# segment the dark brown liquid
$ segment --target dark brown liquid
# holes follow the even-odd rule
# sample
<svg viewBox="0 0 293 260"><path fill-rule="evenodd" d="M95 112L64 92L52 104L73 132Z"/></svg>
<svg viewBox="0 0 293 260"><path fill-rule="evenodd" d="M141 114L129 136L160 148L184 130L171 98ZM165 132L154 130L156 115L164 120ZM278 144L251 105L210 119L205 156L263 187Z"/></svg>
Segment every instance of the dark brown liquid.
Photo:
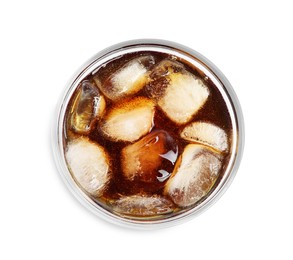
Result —
<svg viewBox="0 0 293 260"><path fill-rule="evenodd" d="M139 180L129 180L125 178L122 173L121 160L121 150L130 142L114 142L103 137L99 131L99 122L95 121L91 126L91 129L87 135L89 139L104 147L110 156L113 176L108 187L101 198L98 199L98 203L105 204L119 198L123 195L148 194L151 195L155 194L164 196L162 191L167 180L158 179L152 182L146 182ZM209 88L210 94L206 103L188 123L201 120L211 122L225 130L229 138L229 147L231 143L232 127L230 116L225 102L221 94L212 81L196 68L178 58L177 61L182 63L187 71L202 79L205 84ZM102 83L113 73L127 62L138 56L145 55L152 55L155 59L155 65L165 59L173 59L166 54L155 52L140 52L125 55L109 62L96 70L94 75L89 75L85 80L93 82L93 77L99 77ZM178 155L182 154L184 147L189 143L179 137L179 133L187 124L178 125L170 120L157 106L154 118L154 126L151 131L160 130L165 130L172 138L175 146L178 150ZM77 138L82 135L74 132L70 127L68 117L72 104L74 98L76 94L73 94L67 109L66 119L64 127L64 137L65 147L73 139ZM164 159L160 168L171 174L174 168L174 163ZM105 96L106 104L106 110L110 109L116 104ZM228 153L224 156L223 163L222 174L225 170L226 165L231 155ZM143 89L134 95L148 97L143 87ZM218 182L221 178L221 173L218 179ZM161 177L160 172L157 177Z"/></svg>

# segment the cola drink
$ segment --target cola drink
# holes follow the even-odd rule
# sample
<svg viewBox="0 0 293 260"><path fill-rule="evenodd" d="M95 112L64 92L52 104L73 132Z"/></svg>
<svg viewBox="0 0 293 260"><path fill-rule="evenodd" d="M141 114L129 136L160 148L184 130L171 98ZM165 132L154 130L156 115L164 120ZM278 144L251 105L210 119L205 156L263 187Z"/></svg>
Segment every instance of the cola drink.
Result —
<svg viewBox="0 0 293 260"><path fill-rule="evenodd" d="M149 222L174 218L200 207L209 201L227 181L236 158L237 144L239 149L239 130L233 108L233 104L229 102L230 95L220 81L200 64L173 52L159 51L155 47L127 52L108 59L98 65L78 81L65 106L62 124L62 147L66 164L70 177L83 195L92 204L107 211L112 215L121 217L127 220Z"/></svg>

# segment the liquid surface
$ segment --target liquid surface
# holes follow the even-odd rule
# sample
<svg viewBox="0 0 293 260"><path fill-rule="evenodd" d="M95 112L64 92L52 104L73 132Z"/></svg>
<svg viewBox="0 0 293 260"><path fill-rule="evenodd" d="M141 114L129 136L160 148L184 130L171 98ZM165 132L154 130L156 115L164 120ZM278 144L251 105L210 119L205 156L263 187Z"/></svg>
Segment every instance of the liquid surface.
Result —
<svg viewBox="0 0 293 260"><path fill-rule="evenodd" d="M197 68L176 57L156 52L140 52L125 55L105 64L83 80L72 96L67 108L64 129L65 156L72 176L81 189L97 203L115 214L130 218L159 218L168 217L195 206L207 197L221 179L230 158L230 148L232 136L232 126L230 116L225 101L212 81Z"/></svg>

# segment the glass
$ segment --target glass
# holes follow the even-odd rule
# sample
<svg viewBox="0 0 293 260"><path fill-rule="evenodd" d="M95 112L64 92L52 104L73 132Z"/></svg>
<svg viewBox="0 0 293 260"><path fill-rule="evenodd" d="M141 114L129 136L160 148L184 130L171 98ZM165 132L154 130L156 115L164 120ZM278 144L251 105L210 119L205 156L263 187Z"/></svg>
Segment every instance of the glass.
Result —
<svg viewBox="0 0 293 260"><path fill-rule="evenodd" d="M58 109L57 119L53 128L53 136L52 141L55 160L62 177L65 182L71 191L80 202L90 210L100 217L116 224L145 229L157 227L163 227L173 225L189 219L197 215L206 209L216 201L220 197L230 184L235 175L240 163L243 150L244 136L244 127L242 114L239 102L229 82L219 69L199 53L185 46L173 42L158 40L133 40L135 41L124 42L113 46L100 52L85 64L81 68L73 77L68 84L59 104ZM228 116L231 124L231 130L229 136L229 156L223 172L206 196L196 203L190 205L183 200L173 199L176 204L182 206L180 210L168 214L140 217L124 214L119 214L119 210L115 211L106 204L102 204L96 199L83 189L78 184L69 169L65 154L66 149L68 149L66 141L66 126L67 110L73 97L77 95L77 89L82 88L78 94L86 98L96 94L84 80L97 74L101 68L114 61L126 55L132 55L138 53L157 53L168 56L171 60L173 59L183 61L185 65L195 68L204 81L209 82L217 89L225 103L226 108L228 112L224 112L223 117ZM86 135L89 130L91 117L76 118L82 122L77 130L82 135ZM172 117L169 112L170 108L161 106L161 110L170 118L174 119L175 123L184 124L190 119L188 119L181 123L179 119ZM187 140L190 141L190 128L188 124L180 134ZM131 146L123 150L124 157L129 158L127 151L130 155L136 148ZM200 133L200 129L206 125L198 126L196 123L193 127ZM225 146L219 147L219 144L212 144L218 149L226 150ZM114 205L123 205L125 198L124 198ZM161 171L162 176L159 177L165 181L164 171ZM156 136L162 136L167 135L161 131ZM105 101L102 100L101 107L105 107ZM190 147L190 150L195 153L197 150ZM217 159L212 159L217 167ZM106 96L111 95L102 91ZM113 96L113 100L116 100L117 96ZM146 181L148 177L144 177L143 181ZM164 67L168 66L163 63ZM175 149L172 150L176 153ZM162 201L156 203L162 203Z"/></svg>

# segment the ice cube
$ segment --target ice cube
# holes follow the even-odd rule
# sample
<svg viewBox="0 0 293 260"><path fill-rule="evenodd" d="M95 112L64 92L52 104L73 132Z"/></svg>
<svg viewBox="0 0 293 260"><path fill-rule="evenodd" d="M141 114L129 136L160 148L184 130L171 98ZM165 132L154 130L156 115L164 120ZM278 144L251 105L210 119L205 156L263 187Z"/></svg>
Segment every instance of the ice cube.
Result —
<svg viewBox="0 0 293 260"><path fill-rule="evenodd" d="M171 176L167 182L164 191L164 193L169 195L175 204L181 207L185 207L193 205L206 195L210 191L219 175L222 163L221 162L221 156L208 147L197 144L188 144L185 148L181 156L176 163L175 168Z"/></svg>
<svg viewBox="0 0 293 260"><path fill-rule="evenodd" d="M146 55L144 56L136 57L128 62L121 68L115 72L107 79L101 85L101 89L104 94L111 100L116 101L124 97L133 95L143 88L146 84L148 82L149 68L152 67L155 62L154 57L150 55ZM93 79L97 82L100 81L98 77L96 77Z"/></svg>
<svg viewBox="0 0 293 260"><path fill-rule="evenodd" d="M108 111L108 113L104 116L103 121L100 128L103 134L109 139L115 141L128 141L132 142L138 139L149 132L150 132L153 126L153 119L155 111L155 106L153 102L149 99L144 97L136 97L131 100L123 102L118 104Z"/></svg>
<svg viewBox="0 0 293 260"><path fill-rule="evenodd" d="M183 65L177 62L169 60L164 60L155 67L150 75L151 81L146 88L146 91L151 98L155 100L164 113L174 122L178 124L183 124L189 122L191 119L205 103L209 95L209 90L202 80L198 78L186 70Z"/></svg>
<svg viewBox="0 0 293 260"><path fill-rule="evenodd" d="M207 145L221 152L224 152L228 150L228 140L227 135L225 131L219 127L211 123L203 122L193 122L185 127L180 134L181 137L186 140L189 141L202 144Z"/></svg>
<svg viewBox="0 0 293 260"><path fill-rule="evenodd" d="M130 180L134 180L134 179L145 182L154 182L158 181L161 182L165 181L170 175L166 169L163 169L161 164L163 160L168 161L172 164L176 161L178 153L177 145L174 140L166 131L160 130L155 130L138 141L123 148L121 155L121 160L122 170L125 177Z"/></svg>
<svg viewBox="0 0 293 260"><path fill-rule="evenodd" d="M88 193L96 197L101 196L106 188L109 182L111 177L111 173L109 157L103 147L91 141L87 138L81 137L69 143L66 153L66 159L72 175L79 185Z"/></svg>
<svg viewBox="0 0 293 260"><path fill-rule="evenodd" d="M113 207L113 211L119 213L123 213L121 214L136 216L140 217L147 216L151 216L170 213L173 211L174 206L172 202L165 198L157 195L150 196L146 195L134 195L132 196L126 196L122 197L114 203Z"/></svg>
<svg viewBox="0 0 293 260"><path fill-rule="evenodd" d="M91 128L92 123L95 118L98 119L103 114L106 105L104 97L100 94L98 88L89 82L84 80L81 85L77 92L77 93L73 102L72 108L70 112L70 119L71 127L75 132L84 134L89 132Z"/></svg>

